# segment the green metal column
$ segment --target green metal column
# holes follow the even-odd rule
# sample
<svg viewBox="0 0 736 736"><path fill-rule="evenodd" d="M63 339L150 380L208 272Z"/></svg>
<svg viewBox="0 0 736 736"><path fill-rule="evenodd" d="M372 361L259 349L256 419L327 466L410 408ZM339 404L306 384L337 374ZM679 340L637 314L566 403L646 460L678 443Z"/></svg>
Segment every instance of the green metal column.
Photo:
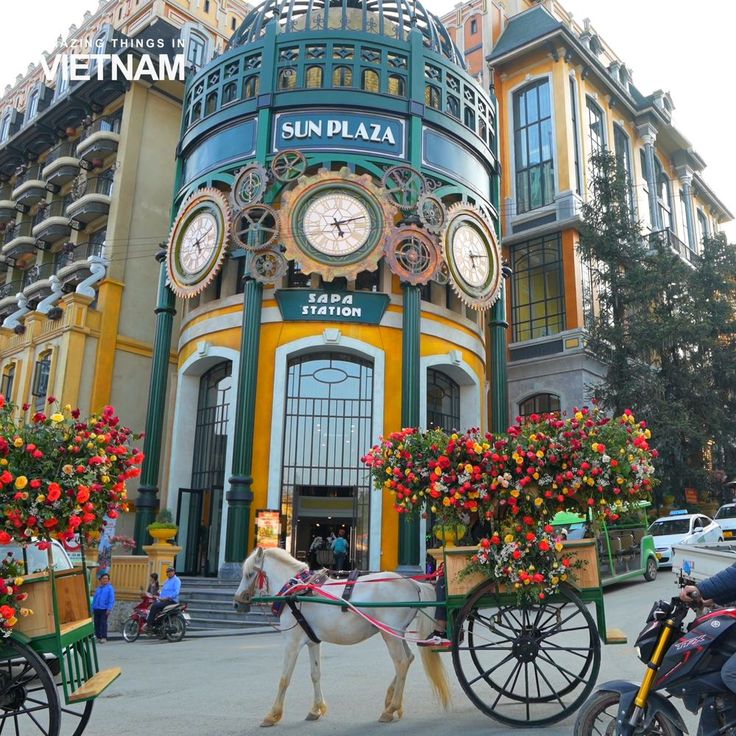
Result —
<svg viewBox="0 0 736 736"><path fill-rule="evenodd" d="M420 287L404 283L403 288L402 372L402 427L418 427L420 419L420 340L421 300ZM418 519L401 515L399 525L398 556L399 568L416 568L419 564L420 535Z"/></svg>
<svg viewBox="0 0 736 736"><path fill-rule="evenodd" d="M228 505L225 554L225 562L220 571L220 577L237 577L240 573L240 565L247 555L249 547L250 515L252 500L252 467L259 351L261 326L262 284L247 276L245 282L241 336L240 359L237 388L232 473L226 498Z"/></svg>
<svg viewBox="0 0 736 736"><path fill-rule="evenodd" d="M142 546L149 543L147 527L155 518L155 511L158 504L158 484L164 414L167 385L172 328L175 312L175 296L166 283L165 251L161 251L156 257L160 265L157 306L155 310L156 324L143 451L145 456L143 464L136 508L134 535L136 543L135 554L143 554Z"/></svg>
<svg viewBox="0 0 736 736"><path fill-rule="evenodd" d="M511 269L507 266L502 267L503 278L498 299L491 309L491 314L489 323L491 343L491 415L490 428L493 433L505 432L509 426L508 407L508 397L506 359L506 332L509 326L506 314L506 296L505 281L511 274Z"/></svg>

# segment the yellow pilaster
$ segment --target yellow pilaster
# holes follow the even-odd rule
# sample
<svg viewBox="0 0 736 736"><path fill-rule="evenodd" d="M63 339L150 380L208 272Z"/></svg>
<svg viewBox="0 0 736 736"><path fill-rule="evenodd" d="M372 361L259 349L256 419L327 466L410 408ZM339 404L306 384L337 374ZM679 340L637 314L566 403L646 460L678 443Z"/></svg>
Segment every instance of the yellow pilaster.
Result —
<svg viewBox="0 0 736 736"><path fill-rule="evenodd" d="M93 382L90 404L90 410L95 411L110 403L117 336L123 292L123 283L110 279L106 279L101 283L98 295L98 308L101 314L101 323L96 358L96 367Z"/></svg>

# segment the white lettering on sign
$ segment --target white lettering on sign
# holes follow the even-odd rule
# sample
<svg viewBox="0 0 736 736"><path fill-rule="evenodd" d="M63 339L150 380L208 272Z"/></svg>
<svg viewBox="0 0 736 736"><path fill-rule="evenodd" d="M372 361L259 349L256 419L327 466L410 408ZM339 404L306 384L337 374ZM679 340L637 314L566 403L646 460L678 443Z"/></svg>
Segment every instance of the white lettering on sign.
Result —
<svg viewBox="0 0 736 736"><path fill-rule="evenodd" d="M316 137L321 138L324 132L327 139L337 137L348 140L362 140L380 143L396 144L396 139L393 131L387 124L375 123L357 123L344 119L328 119L323 127L323 121L283 121L281 128L281 136L282 140L305 139Z"/></svg>
<svg viewBox="0 0 736 736"><path fill-rule="evenodd" d="M314 315L315 316L336 316L362 318L362 308L357 306L353 306L353 294L325 293L320 293L310 292L307 296L308 305L303 305L300 313L304 316Z"/></svg>
<svg viewBox="0 0 736 736"><path fill-rule="evenodd" d="M123 57L116 54L69 54L56 55L50 64L45 57L40 60L47 81L53 81L57 76L68 81L88 81L92 79L102 80L108 77L113 80L124 79L130 81L136 81L144 78L156 81L165 80L185 80L186 62L184 54L177 54L170 58L164 55L154 57L146 53L140 55L140 61L136 63L136 58L130 55Z"/></svg>

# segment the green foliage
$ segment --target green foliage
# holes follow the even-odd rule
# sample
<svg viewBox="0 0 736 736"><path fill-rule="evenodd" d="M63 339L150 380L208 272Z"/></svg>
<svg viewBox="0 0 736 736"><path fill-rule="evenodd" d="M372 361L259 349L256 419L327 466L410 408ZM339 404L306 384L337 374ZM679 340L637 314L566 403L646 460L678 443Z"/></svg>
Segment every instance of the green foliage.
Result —
<svg viewBox="0 0 736 736"><path fill-rule="evenodd" d="M630 214L628 181L612 153L604 152L591 158L594 175L591 201L583 207L584 226L581 230L580 252L589 267L597 307L594 315L587 314L588 346L609 368L604 382L594 390L602 405L616 413L627 407L648 418L660 452L657 475L663 479L658 493L672 491L681 500L684 488L692 486L701 491L719 492L723 469L730 478L736 475L734 416L736 408L736 318L736 250L721 236L705 238L700 255L687 262L675 252L665 232L645 237Z"/></svg>
<svg viewBox="0 0 736 736"><path fill-rule="evenodd" d="M163 508L158 511L155 522L148 525L148 530L155 529L178 529L178 525L173 522L173 518L170 509Z"/></svg>

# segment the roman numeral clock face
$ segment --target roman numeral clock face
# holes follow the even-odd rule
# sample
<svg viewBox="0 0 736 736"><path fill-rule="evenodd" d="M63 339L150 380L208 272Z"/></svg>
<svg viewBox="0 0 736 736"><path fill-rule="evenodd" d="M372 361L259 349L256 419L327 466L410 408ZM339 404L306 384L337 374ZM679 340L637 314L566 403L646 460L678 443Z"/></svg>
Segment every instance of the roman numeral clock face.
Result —
<svg viewBox="0 0 736 736"><path fill-rule="evenodd" d="M182 268L190 274L195 274L202 270L209 262L216 250L218 233L218 222L211 213L200 213L192 220L182 236L179 258Z"/></svg>
<svg viewBox="0 0 736 736"><path fill-rule="evenodd" d="M488 248L478 232L471 225L464 224L459 226L455 232L452 243L453 256L460 276L470 285L474 287L479 287L485 283L488 277L491 265Z"/></svg>
<svg viewBox="0 0 736 736"><path fill-rule="evenodd" d="M304 212L302 225L305 238L311 247L322 254L335 257L351 255L360 249L367 242L371 229L371 216L365 204L357 197L345 192L327 193L316 197L309 203Z"/></svg>

